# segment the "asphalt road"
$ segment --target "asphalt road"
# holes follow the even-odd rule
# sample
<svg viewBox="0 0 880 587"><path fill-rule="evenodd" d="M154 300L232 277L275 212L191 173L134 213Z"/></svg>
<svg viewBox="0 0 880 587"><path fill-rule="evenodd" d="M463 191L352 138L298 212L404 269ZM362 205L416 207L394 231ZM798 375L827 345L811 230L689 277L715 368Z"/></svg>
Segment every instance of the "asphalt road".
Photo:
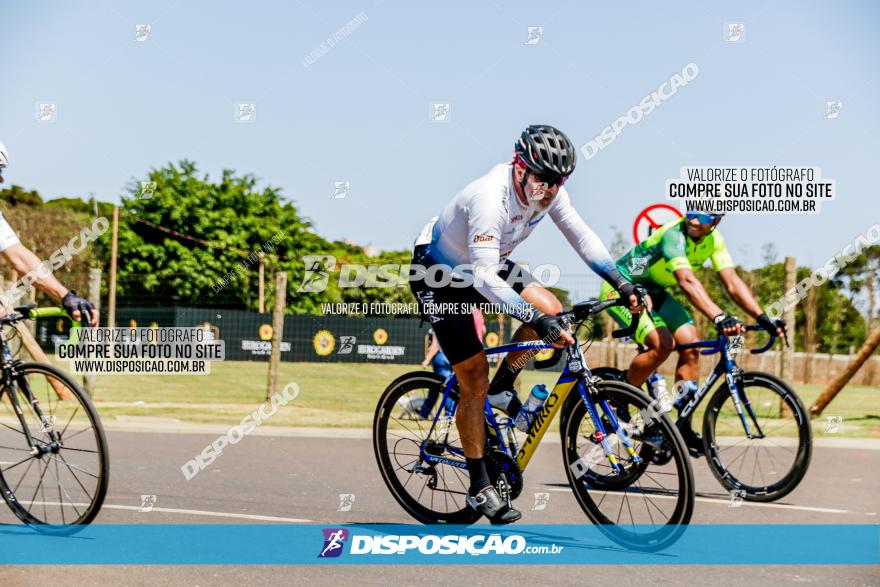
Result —
<svg viewBox="0 0 880 587"><path fill-rule="evenodd" d="M348 438L251 435L232 447L205 470L188 482L179 469L218 434L110 431L112 467L110 489L98 523L319 523L331 525L350 523L412 523L381 482L368 438ZM155 585L275 585L279 584L342 585L350 581L357 585L476 584L499 584L502 574L512 573L512 580L554 585L588 584L604 580L671 584L762 585L805 583L820 585L880 585L880 568L863 566L629 566L514 566L504 567L457 566L453 567L371 566L308 567L256 566L125 566L0 567L0 585L88 584ZM802 484L779 503L730 506L729 497L715 481L702 459L694 462L698 499L692 524L733 523L816 523L821 524L878 523L880 484L880 449L815 447L811 468ZM524 513L522 524L589 523L568 488L559 443L544 442L524 475L526 487L517 503ZM531 510L534 492L551 493L544 510ZM351 511L339 511L339 494L354 494ZM143 495L156 496L151 512L142 512ZM6 509L0 510L0 523L18 524Z"/></svg>

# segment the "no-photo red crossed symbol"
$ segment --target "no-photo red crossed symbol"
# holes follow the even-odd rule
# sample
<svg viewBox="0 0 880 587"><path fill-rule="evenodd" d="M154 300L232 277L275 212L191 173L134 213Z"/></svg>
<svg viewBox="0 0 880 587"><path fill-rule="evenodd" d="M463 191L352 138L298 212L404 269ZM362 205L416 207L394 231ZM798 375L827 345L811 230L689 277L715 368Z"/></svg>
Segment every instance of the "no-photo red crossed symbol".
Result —
<svg viewBox="0 0 880 587"><path fill-rule="evenodd" d="M681 217L682 213L676 208L667 204L656 204L647 207L638 214L633 226L633 237L636 244L646 239L657 229L667 223Z"/></svg>

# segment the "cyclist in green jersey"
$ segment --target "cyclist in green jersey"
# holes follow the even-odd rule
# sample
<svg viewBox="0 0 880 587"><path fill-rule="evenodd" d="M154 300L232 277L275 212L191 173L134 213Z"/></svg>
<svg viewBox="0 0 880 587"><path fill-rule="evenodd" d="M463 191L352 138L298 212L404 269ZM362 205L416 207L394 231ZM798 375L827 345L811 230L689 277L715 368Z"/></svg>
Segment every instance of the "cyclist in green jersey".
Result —
<svg viewBox="0 0 880 587"><path fill-rule="evenodd" d="M738 275L723 238L717 227L723 214L689 213L684 217L666 224L615 262L616 266L626 279L647 289L653 301L653 321L646 311L641 315L634 339L648 349L633 359L626 374L627 383L641 387L672 352L675 345L699 341L692 317L682 304L666 289L678 285L690 303L713 321L718 332L731 337L745 330L739 318L727 315L710 297L693 270L710 260L726 290L735 303L769 332L784 335L785 321L771 320L758 304L749 288ZM699 349L690 349L679 353L675 377L678 394L697 390ZM626 308L618 307L609 311L620 325L629 325L630 315ZM681 432L690 446L700 446L696 436L689 427ZM602 299L618 296L612 288L602 285ZM663 409L670 410L672 404L665 404Z"/></svg>

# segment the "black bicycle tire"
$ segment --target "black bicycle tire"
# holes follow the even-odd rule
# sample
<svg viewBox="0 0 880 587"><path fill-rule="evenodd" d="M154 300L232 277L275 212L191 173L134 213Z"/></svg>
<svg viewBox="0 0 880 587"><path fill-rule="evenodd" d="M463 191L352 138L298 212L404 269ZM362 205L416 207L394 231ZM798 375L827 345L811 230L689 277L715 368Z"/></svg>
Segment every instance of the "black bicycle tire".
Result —
<svg viewBox="0 0 880 587"><path fill-rule="evenodd" d="M51 530L56 533L66 533L76 531L93 521L100 511L107 493L110 475L109 449L101 422L96 409L83 389L67 374L53 366L40 363L24 363L17 366L18 377L26 377L28 372L42 373L62 381L75 396L87 414L95 432L100 462L100 472L95 494L91 503L83 514L73 523L65 525L48 525L34 516L15 499L14 494L0 471L0 492L13 513L23 522L41 531Z"/></svg>
<svg viewBox="0 0 880 587"><path fill-rule="evenodd" d="M718 455L718 448L715 442L715 424L719 410L730 395L726 381L718 387L707 405L703 420L703 442L709 468L721 485L730 491L741 490L745 492L744 499L748 501L767 502L778 500L793 491L803 479L808 470L812 454L812 432L809 415L802 401L793 389L780 379L770 374L761 372L746 372L742 374L743 385L747 387L758 382L782 396L783 401L787 398L791 400L789 407L793 407L793 414L798 422L798 451L790 472L776 483L761 487L743 484L724 468Z"/></svg>
<svg viewBox="0 0 880 587"><path fill-rule="evenodd" d="M453 524L470 525L478 520L481 514L467 506L455 512L437 512L424 506L405 491L394 473L394 464L391 459L386 442L386 434L388 417L401 395L414 389L424 389L426 385L442 386L444 379L438 375L427 372L412 372L403 375L394 380L381 395L374 414L373 427L373 442L374 454L383 480L397 502L411 517L424 524ZM458 396L454 389L450 391L450 395L456 401Z"/></svg>
<svg viewBox="0 0 880 587"><path fill-rule="evenodd" d="M680 496L672 515L663 528L652 534L647 534L641 537L634 537L617 526L601 513L589 494L580 484L572 469L572 457L577 455L576 447L572 456L571 434L576 436L579 425L584 416L588 417L583 398L579 398L572 409L566 424L566 440L562 445L564 463L569 482L577 501L589 519L611 540L622 546L636 550L652 552L666 548L677 540L684 531L692 516L695 502L695 488L692 468L686 447L680 434L672 421L664 413L658 420L664 435L668 435L672 440L674 448L673 459L681 481L679 491ZM613 381L600 381L597 385L599 395L623 394L632 405L643 404L647 409L650 399L644 393L629 384Z"/></svg>

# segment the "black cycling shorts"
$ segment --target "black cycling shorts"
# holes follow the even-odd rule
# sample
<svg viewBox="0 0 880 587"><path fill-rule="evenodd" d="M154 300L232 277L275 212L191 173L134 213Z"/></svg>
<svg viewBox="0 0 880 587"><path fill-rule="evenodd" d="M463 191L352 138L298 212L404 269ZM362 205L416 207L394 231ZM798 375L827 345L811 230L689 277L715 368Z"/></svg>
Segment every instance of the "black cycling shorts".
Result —
<svg viewBox="0 0 880 587"><path fill-rule="evenodd" d="M471 285L462 285L464 281L456 280L458 288L451 284L439 287L431 287L422 279L410 280L410 286L419 304L420 313L424 321L429 322L435 333L440 347L446 355L451 365L455 365L483 351L483 341L478 337L472 313L466 311L467 306L491 303ZM503 267L498 273L500 277L509 283L518 294L529 284L538 282L525 269L509 260L503 260ZM426 262L427 245L419 245L414 250L412 264L431 265L430 261ZM433 306L435 312L429 313L427 306ZM438 308L446 311L436 312Z"/></svg>

